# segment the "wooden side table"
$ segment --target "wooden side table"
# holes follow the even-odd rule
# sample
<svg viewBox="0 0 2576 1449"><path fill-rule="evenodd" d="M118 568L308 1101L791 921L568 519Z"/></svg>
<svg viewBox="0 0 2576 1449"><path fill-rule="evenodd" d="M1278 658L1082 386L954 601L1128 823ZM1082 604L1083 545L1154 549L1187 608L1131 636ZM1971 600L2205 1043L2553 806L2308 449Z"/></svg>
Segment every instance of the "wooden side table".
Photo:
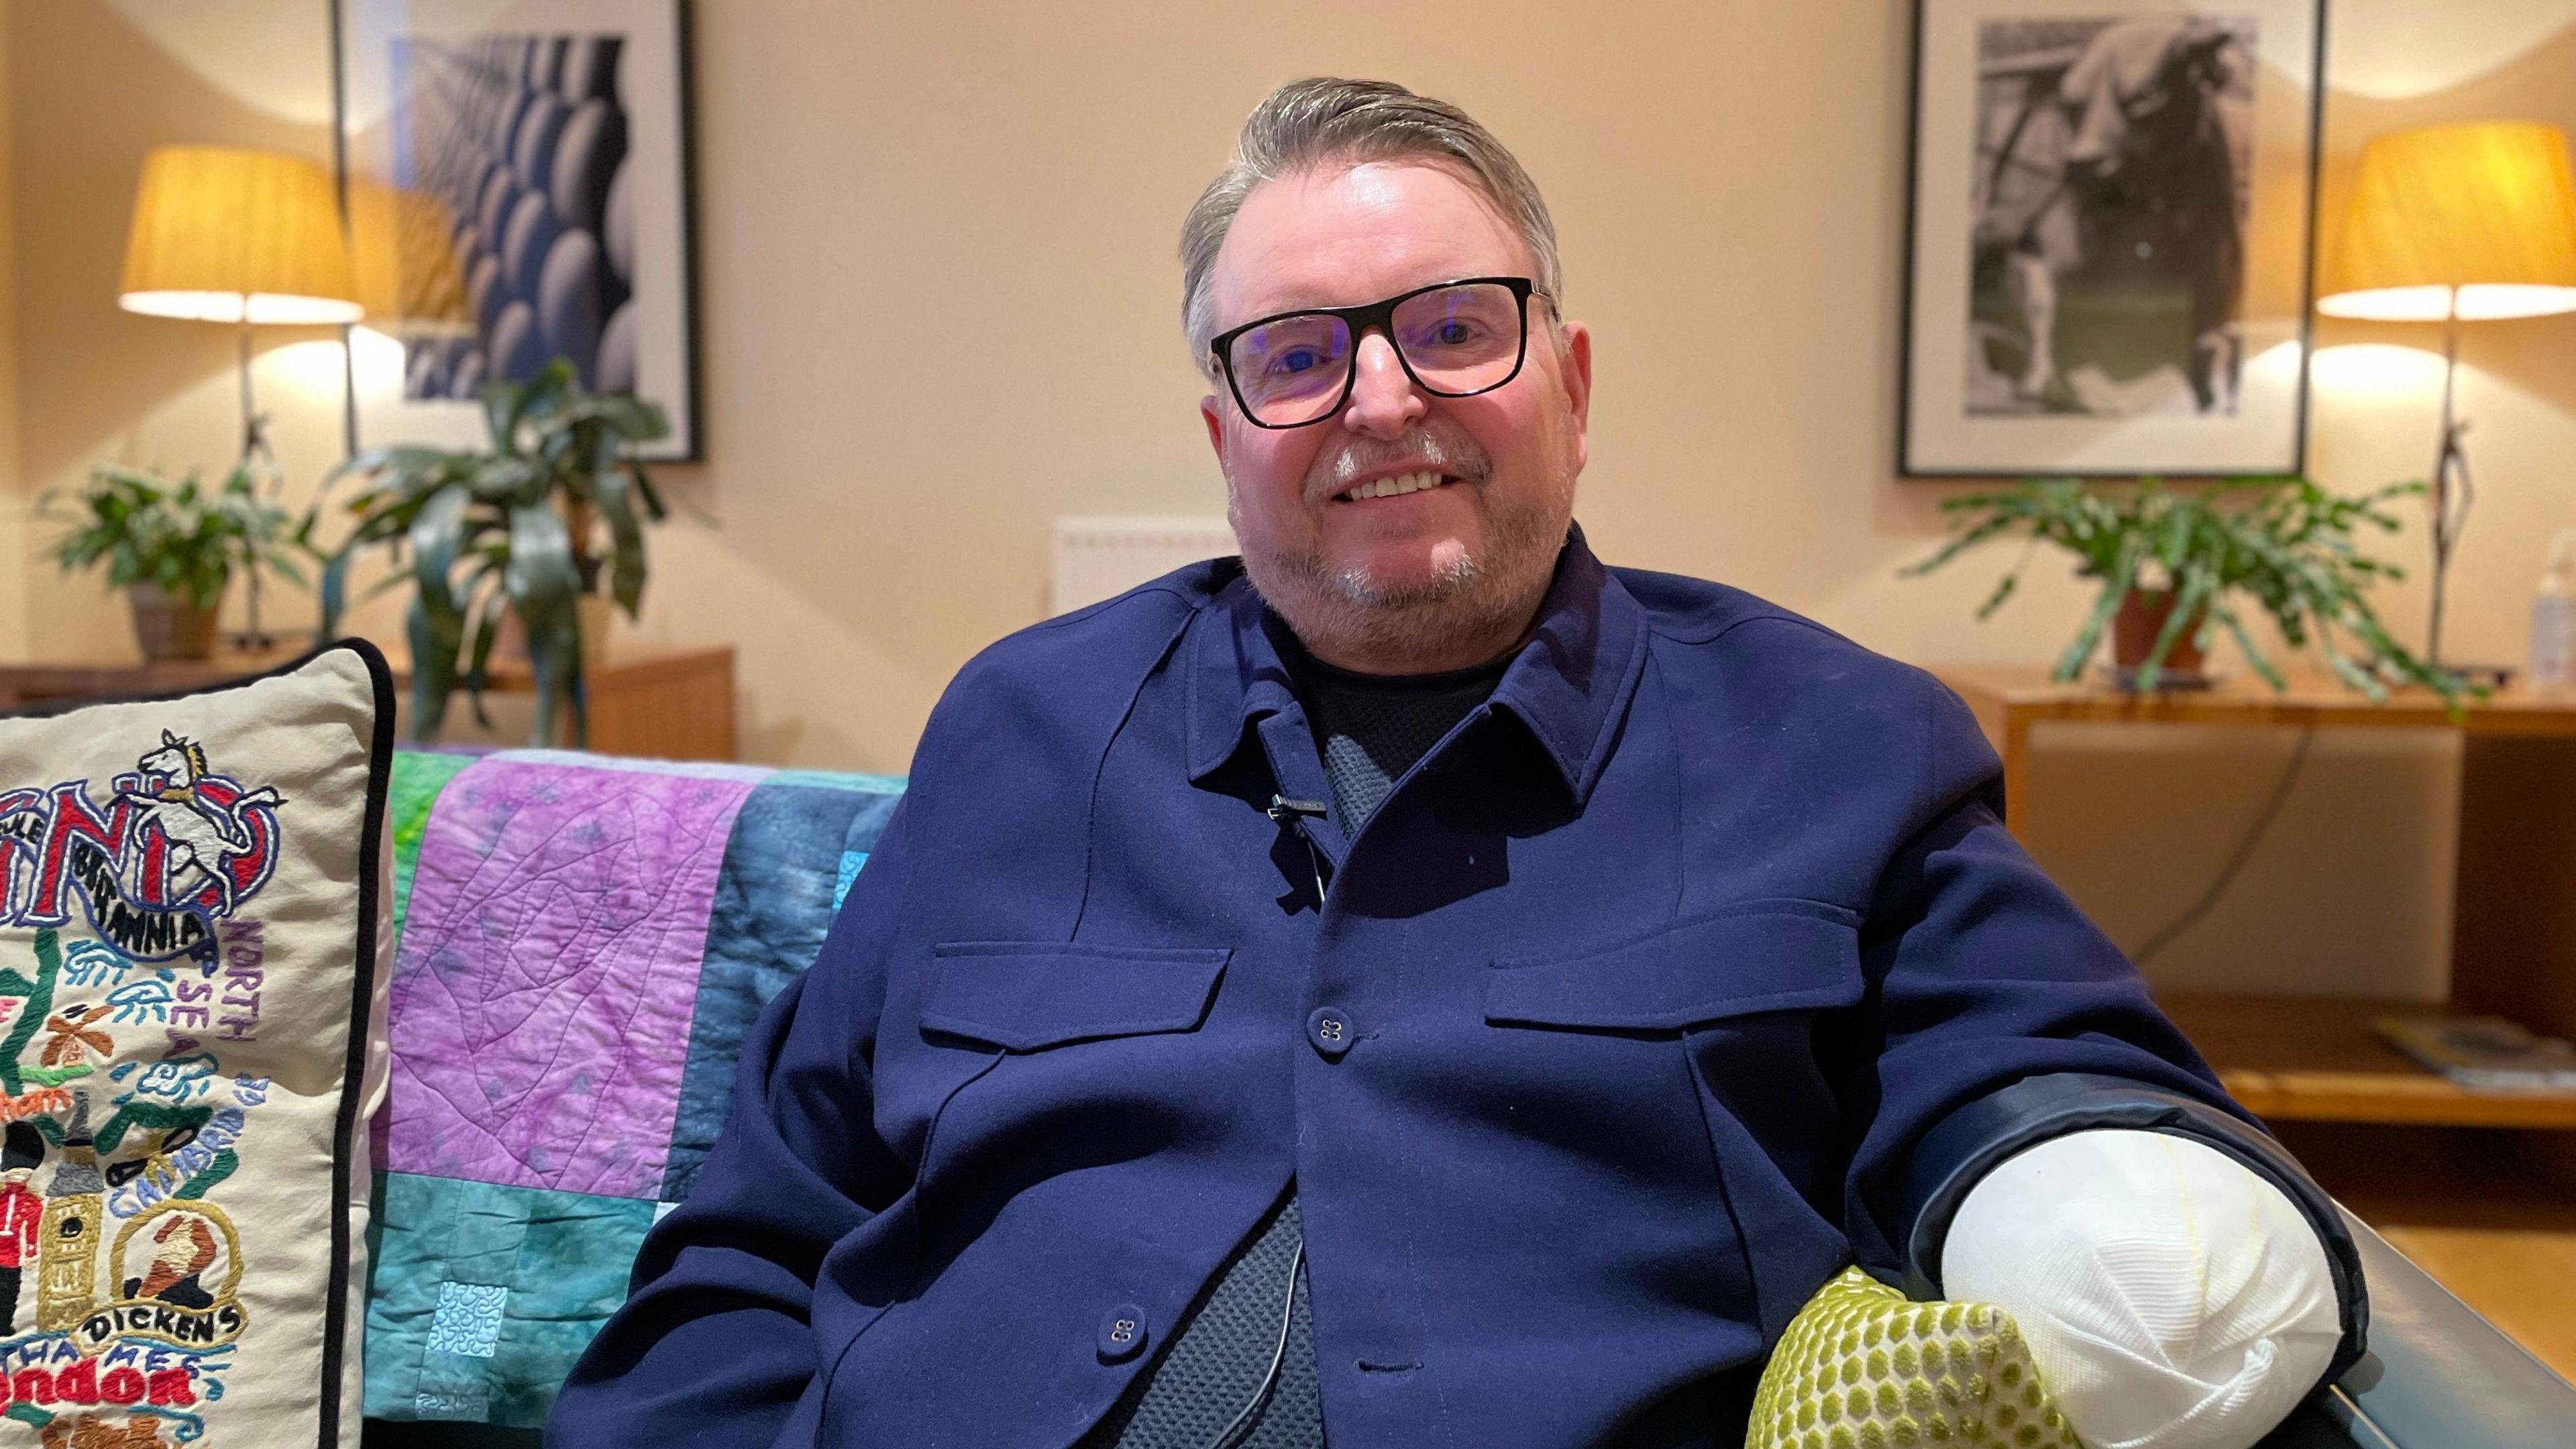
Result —
<svg viewBox="0 0 2576 1449"><path fill-rule="evenodd" d="M2003 761L2009 827L2023 833L2029 820L2028 764L2033 726L2058 720L2168 725L2455 728L2464 737L2449 1011L2504 1016L2544 1033L2576 1038L2576 697L2506 690L2453 716L2428 692L2401 690L2379 705L2328 678L2293 676L2282 693L2249 674L2200 691L2135 695L2089 683L2055 684L2041 668L1959 667L1933 671L1965 700ZM2161 1003L2210 1058L2233 1094L2257 1114L2275 1118L2471 1126L2576 1127L2576 1093L2472 1093L2414 1065L2370 1029L2375 1016L2427 1013L2426 1004L2231 994L2167 996Z"/></svg>
<svg viewBox="0 0 2576 1449"><path fill-rule="evenodd" d="M588 675L589 748L603 753L685 760L731 760L736 757L734 655L730 646L655 648L640 645L618 651ZM204 661L0 664L0 712L54 700L142 698L200 688L274 668L300 650L263 655L223 655ZM534 683L525 663L496 663L488 688L500 693L530 692ZM408 685L407 664L395 660L398 687Z"/></svg>

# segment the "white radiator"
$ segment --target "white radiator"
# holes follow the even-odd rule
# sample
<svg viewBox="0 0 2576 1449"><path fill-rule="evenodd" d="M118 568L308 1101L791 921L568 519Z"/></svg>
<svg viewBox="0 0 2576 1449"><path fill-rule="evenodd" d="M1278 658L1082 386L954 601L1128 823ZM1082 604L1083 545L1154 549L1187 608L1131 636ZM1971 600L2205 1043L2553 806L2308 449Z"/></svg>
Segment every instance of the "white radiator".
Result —
<svg viewBox="0 0 2576 1449"><path fill-rule="evenodd" d="M1087 606L1196 561L1238 552L1233 532L1222 518L1065 516L1057 518L1052 549L1051 614L1060 614Z"/></svg>

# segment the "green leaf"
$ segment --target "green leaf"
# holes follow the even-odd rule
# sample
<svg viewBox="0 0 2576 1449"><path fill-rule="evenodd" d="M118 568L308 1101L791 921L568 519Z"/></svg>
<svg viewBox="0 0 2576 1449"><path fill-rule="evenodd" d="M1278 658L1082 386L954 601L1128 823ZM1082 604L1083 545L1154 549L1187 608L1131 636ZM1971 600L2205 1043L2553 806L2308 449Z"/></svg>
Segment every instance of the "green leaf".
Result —
<svg viewBox="0 0 2576 1449"><path fill-rule="evenodd" d="M2116 556L2103 588L2078 633L2053 668L2051 677L2060 683L2075 679L2098 645L2102 631L2135 581L2139 553L2143 551L2135 538L2127 539Z"/></svg>
<svg viewBox="0 0 2576 1449"><path fill-rule="evenodd" d="M642 527L635 514L627 476L614 464L614 442L603 437L593 478L600 515L608 522L611 541L610 594L631 619L638 617L646 573Z"/></svg>
<svg viewBox="0 0 2576 1449"><path fill-rule="evenodd" d="M504 379L496 378L483 384L478 390L478 399L482 405L494 456L515 456L518 451L517 429L524 402L524 389Z"/></svg>
<svg viewBox="0 0 2576 1449"><path fill-rule="evenodd" d="M625 466L638 494L644 502L647 516L656 523L668 519L668 510L644 467L639 461L628 459Z"/></svg>
<svg viewBox="0 0 2576 1449"><path fill-rule="evenodd" d="M435 742L457 682L456 673L457 648L462 631L462 620L451 611L443 613L432 611L423 595L416 594L406 613L406 633L412 656L415 740Z"/></svg>
<svg viewBox="0 0 2576 1449"><path fill-rule="evenodd" d="M337 636L340 618L345 606L347 574L356 549L354 543L332 554L323 567L316 592L320 608L317 636L319 640L327 641Z"/></svg>
<svg viewBox="0 0 2576 1449"><path fill-rule="evenodd" d="M470 700L478 724L487 729L492 726L483 699L490 656L506 609L510 601L507 589L495 586L485 593L478 615L471 646L471 656L466 679Z"/></svg>
<svg viewBox="0 0 2576 1449"><path fill-rule="evenodd" d="M2213 574L2206 569L2185 568L2172 604L2136 680L2136 687L2143 692L2153 691L2160 681L2164 664L2185 629L2211 597L2214 589Z"/></svg>
<svg viewBox="0 0 2576 1449"><path fill-rule="evenodd" d="M474 496L481 501L499 504L531 502L543 498L548 476L532 458L512 456L487 460L473 470L470 485Z"/></svg>
<svg viewBox="0 0 2576 1449"><path fill-rule="evenodd" d="M576 599L580 588L570 537L561 515L548 503L515 506L510 512L510 561L504 573L504 584L528 632L531 663L536 679L538 711L536 744L550 744L559 706L573 703L580 672ZM587 732L576 724L575 743Z"/></svg>

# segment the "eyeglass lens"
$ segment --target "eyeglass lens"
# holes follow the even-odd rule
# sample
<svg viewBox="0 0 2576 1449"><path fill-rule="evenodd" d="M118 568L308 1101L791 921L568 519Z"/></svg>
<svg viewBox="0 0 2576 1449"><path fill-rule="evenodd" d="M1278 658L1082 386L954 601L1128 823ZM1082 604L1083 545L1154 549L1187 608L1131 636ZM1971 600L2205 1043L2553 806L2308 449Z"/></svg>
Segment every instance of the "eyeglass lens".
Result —
<svg viewBox="0 0 2576 1449"><path fill-rule="evenodd" d="M1445 395L1468 395L1495 387L1509 377L1521 357L1523 316L1519 301L1509 286L1479 282L1438 289L1408 298L1393 310L1389 339L1426 390ZM1241 402L1257 421L1276 427L1314 421L1339 404L1353 365L1354 342L1346 320L1325 314L1296 314L1256 326L1233 341L1228 359Z"/></svg>

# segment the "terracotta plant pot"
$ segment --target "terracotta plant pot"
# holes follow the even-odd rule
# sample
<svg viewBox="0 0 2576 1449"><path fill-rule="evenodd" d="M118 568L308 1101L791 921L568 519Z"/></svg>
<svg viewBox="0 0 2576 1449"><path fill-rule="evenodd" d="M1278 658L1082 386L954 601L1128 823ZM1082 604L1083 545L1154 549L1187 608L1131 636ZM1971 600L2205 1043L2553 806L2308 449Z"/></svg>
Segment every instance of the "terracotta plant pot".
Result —
<svg viewBox="0 0 2576 1449"><path fill-rule="evenodd" d="M130 585L127 590L138 645L146 661L207 659L212 655L216 638L217 612L212 608L200 608L181 597L168 594L155 584L139 583Z"/></svg>
<svg viewBox="0 0 2576 1449"><path fill-rule="evenodd" d="M2175 594L2169 590L2132 589L2123 599L2112 621L2114 665L2120 671L2131 672L2144 666L2175 605ZM2184 682L2203 677L2205 661L2203 652L2192 642L2205 618L2205 606L2186 623L2167 654L2160 672Z"/></svg>

